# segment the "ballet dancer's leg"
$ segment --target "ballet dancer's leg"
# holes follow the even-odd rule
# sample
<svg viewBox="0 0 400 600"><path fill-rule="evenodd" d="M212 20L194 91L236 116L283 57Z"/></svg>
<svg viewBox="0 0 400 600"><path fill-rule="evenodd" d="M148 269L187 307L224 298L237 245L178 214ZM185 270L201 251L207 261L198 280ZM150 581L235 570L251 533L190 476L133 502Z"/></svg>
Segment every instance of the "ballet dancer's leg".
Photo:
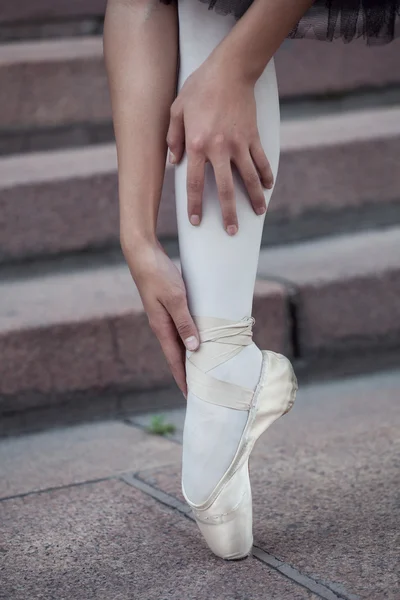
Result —
<svg viewBox="0 0 400 600"><path fill-rule="evenodd" d="M242 181L234 167L233 171L239 230L235 236L229 236L223 228L220 206L212 166L207 162L201 226L193 227L188 220L186 186L187 160L185 155L181 163L175 168L176 204L181 264L188 295L189 307L195 321L198 316L215 317L237 321L251 315L254 289L264 218L254 213ZM187 496L196 504L205 501L231 462L247 419L247 412L209 403L197 398L189 389L184 434L183 457L183 480ZM194 0L179 0L180 62L179 90L188 77L205 59L236 23L233 17L220 15L208 10L207 5ZM261 140L275 178L279 160L279 104L274 64L272 60L256 84L257 121ZM253 342L231 359L208 372L213 377L252 389L256 387L260 374L262 359L260 350ZM265 190L267 207L271 190Z"/></svg>

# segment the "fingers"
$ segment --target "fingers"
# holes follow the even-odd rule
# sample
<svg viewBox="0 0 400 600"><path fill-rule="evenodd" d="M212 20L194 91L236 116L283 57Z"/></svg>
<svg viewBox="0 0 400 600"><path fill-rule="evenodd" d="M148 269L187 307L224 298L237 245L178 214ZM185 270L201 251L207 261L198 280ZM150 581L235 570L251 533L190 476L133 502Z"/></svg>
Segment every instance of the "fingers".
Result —
<svg viewBox="0 0 400 600"><path fill-rule="evenodd" d="M265 188L270 189L272 188L274 183L274 179L272 171L268 160L266 156L263 148L259 139L250 144L250 153L256 167L259 173L260 179Z"/></svg>
<svg viewBox="0 0 400 600"><path fill-rule="evenodd" d="M188 155L187 181L188 217L192 225L199 225L202 218L202 202L203 198L206 160L210 160L213 167L222 213L224 227L229 235L235 235L238 230L238 226L231 161L231 157L223 136L219 135L212 141L211 152L205 152L205 144L201 139L188 141L186 150ZM268 189L272 189L274 182L274 177L268 160L262 147L260 140L255 140L248 149L242 151L238 158L232 157L241 175L249 195L251 203L256 214L261 215L266 212L266 205L263 186Z"/></svg>
<svg viewBox="0 0 400 600"><path fill-rule="evenodd" d="M169 314L172 319L178 334L186 348L191 351L195 351L199 346L199 335L196 326L188 308L186 293L180 290L176 292L172 292L166 300L164 300L165 306Z"/></svg>
<svg viewBox="0 0 400 600"><path fill-rule="evenodd" d="M186 398L187 392L185 361L185 347L192 352L199 348L199 335L195 324L188 309L186 295L184 291L179 290L178 292L172 292L164 302L165 306L159 305L157 311L153 310L149 319L150 327L157 336L170 369L178 386Z"/></svg>
<svg viewBox="0 0 400 600"><path fill-rule="evenodd" d="M263 187L260 180L260 176L256 168L249 151L245 149L237 158L235 162L249 195L251 203L256 214L261 215L266 212L266 205Z"/></svg>
<svg viewBox="0 0 400 600"><path fill-rule="evenodd" d="M187 184L188 216L192 225L199 225L202 217L202 203L204 186L205 168L205 157L203 153L197 149L197 145L192 142L187 151L188 158L187 167Z"/></svg>
<svg viewBox="0 0 400 600"><path fill-rule="evenodd" d="M219 153L217 156L211 159L214 171L222 213L224 227L229 235L235 235L238 230L238 221L237 217L235 199L233 178L231 164L229 154L225 154Z"/></svg>
<svg viewBox="0 0 400 600"><path fill-rule="evenodd" d="M187 390L185 364L185 349L179 337L173 321L165 308L160 305L157 311L153 311L149 319L150 326L158 339L170 370L180 390L187 398Z"/></svg>
<svg viewBox="0 0 400 600"><path fill-rule="evenodd" d="M179 388L185 397L187 397L187 390L185 364L185 352L173 322L164 320L162 323L151 326L159 341L170 370Z"/></svg>
<svg viewBox="0 0 400 600"><path fill-rule="evenodd" d="M170 122L166 140L169 150L169 160L171 164L175 164L179 163L184 153L185 139L185 133L183 117L183 113L176 101L171 105L170 114Z"/></svg>

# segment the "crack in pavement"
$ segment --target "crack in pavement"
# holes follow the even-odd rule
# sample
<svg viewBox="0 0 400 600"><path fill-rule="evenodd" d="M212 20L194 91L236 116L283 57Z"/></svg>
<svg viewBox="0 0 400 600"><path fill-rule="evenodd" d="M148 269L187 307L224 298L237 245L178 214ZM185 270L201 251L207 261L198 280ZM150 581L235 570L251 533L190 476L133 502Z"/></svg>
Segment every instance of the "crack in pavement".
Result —
<svg viewBox="0 0 400 600"><path fill-rule="evenodd" d="M54 486L46 488L38 489L7 496L0 497L0 503L8 501L41 494L56 491L87 485L95 484L107 481L118 479L118 475L111 475L103 477L90 480L87 480Z"/></svg>
<svg viewBox="0 0 400 600"><path fill-rule="evenodd" d="M296 584L308 590L324 600L360 600L358 596L350 593L343 589L341 593L334 591L326 584L319 582L311 577L302 573L290 564L280 560L257 546L253 546L252 552L252 556L266 565L275 570ZM159 502L177 511L195 523L190 507L173 496L143 481L137 474L131 473L120 474L119 479Z"/></svg>

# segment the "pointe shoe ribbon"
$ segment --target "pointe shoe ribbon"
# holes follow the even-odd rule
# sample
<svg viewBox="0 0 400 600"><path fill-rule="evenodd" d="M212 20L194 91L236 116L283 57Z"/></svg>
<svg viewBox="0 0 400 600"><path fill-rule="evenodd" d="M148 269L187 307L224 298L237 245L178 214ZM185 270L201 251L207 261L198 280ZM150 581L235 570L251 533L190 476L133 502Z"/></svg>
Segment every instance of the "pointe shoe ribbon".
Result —
<svg viewBox="0 0 400 600"><path fill-rule="evenodd" d="M203 316L199 317L193 317L199 330L200 338L200 348L188 356L186 362L186 374L188 388L199 398L207 402L239 410L249 410L254 393L254 390L214 378L207 372L215 367L229 360L242 351L243 347L252 343L252 327L255 322L254 317L246 317L237 322L219 318Z"/></svg>

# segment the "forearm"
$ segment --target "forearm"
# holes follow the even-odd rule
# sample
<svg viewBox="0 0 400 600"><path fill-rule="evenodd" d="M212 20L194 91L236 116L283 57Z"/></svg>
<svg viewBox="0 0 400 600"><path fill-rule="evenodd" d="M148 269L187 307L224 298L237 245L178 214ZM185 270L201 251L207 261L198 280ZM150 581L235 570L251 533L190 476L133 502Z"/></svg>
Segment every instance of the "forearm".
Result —
<svg viewBox="0 0 400 600"><path fill-rule="evenodd" d="M227 66L231 65L238 73L255 82L260 76L280 45L312 4L314 0L255 0L252 4L225 38L214 51L215 57Z"/></svg>
<svg viewBox="0 0 400 600"><path fill-rule="evenodd" d="M104 33L104 53L110 88L115 136L117 145L120 210L120 230L122 247L128 247L145 240L155 241L156 224L165 169L167 147L166 139L169 123L169 110L175 96L177 71L178 27L176 5L165 6L157 0L108 0Z"/></svg>

